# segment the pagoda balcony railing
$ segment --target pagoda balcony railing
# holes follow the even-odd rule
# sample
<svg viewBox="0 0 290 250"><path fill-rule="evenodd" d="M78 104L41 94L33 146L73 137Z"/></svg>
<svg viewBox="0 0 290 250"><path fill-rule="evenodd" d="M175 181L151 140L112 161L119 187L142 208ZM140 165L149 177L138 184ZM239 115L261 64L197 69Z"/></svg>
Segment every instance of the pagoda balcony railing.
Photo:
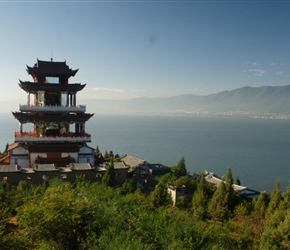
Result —
<svg viewBox="0 0 290 250"><path fill-rule="evenodd" d="M81 135L77 135L74 133L68 133L67 135L57 136L44 136L37 134L34 132L15 132L14 137L15 135L15 142L91 142L91 135L86 133L84 133Z"/></svg>
<svg viewBox="0 0 290 250"><path fill-rule="evenodd" d="M23 112L74 112L79 113L77 112L83 113L81 112L86 112L86 105L70 106L54 106L46 105L42 106L28 105L21 105L20 103L20 111Z"/></svg>

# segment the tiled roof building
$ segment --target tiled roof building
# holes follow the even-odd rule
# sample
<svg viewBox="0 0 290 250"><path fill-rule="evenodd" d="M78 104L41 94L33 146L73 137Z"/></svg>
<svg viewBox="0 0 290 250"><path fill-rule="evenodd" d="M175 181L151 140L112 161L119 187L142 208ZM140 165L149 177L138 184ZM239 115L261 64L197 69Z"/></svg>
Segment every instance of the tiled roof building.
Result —
<svg viewBox="0 0 290 250"><path fill-rule="evenodd" d="M15 142L13 146L9 148L10 158L10 164L14 164L19 165L23 168L27 168L37 164L56 164L56 167L64 167L68 164L73 163L87 163L94 164L94 149L88 147L86 143L91 141L91 135L85 132L85 124L93 115L86 112L86 105L77 105L77 93L85 87L85 84L75 83L69 83L69 78L75 76L78 70L71 70L65 62L46 61L38 60L33 67L27 66L27 72L33 77L33 82L25 81L20 81L19 85L27 94L27 103L20 106L20 110L16 112L12 112L14 116L19 122L19 131L15 133ZM24 127L27 123L32 125L32 130L28 131L24 131Z"/></svg>

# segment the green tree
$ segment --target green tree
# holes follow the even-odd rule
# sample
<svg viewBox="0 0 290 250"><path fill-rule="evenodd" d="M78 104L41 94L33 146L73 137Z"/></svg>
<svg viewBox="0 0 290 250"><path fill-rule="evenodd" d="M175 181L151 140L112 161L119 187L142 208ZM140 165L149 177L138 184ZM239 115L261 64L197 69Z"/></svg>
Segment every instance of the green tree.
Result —
<svg viewBox="0 0 290 250"><path fill-rule="evenodd" d="M114 154L112 150L110 150L109 153L109 158L114 158Z"/></svg>
<svg viewBox="0 0 290 250"><path fill-rule="evenodd" d="M152 197L152 200L154 207L158 207L166 205L168 205L170 202L171 201L170 196L167 189L167 185L163 182L159 182L156 186L154 191L151 193Z"/></svg>
<svg viewBox="0 0 290 250"><path fill-rule="evenodd" d="M109 154L107 150L106 150L104 155L104 159L108 160L109 156Z"/></svg>
<svg viewBox="0 0 290 250"><path fill-rule="evenodd" d="M235 183L237 185L241 185L241 180L240 182L239 176L236 176Z"/></svg>
<svg viewBox="0 0 290 250"><path fill-rule="evenodd" d="M224 180L222 179L211 200L209 206L209 212L212 218L218 220L223 221L229 218L230 214L230 211L228 202L228 198L227 189Z"/></svg>
<svg viewBox="0 0 290 250"><path fill-rule="evenodd" d="M196 190L197 186L197 182L191 177L187 175L186 176L182 176L179 178L175 180L171 183L172 185L180 188L184 188L188 191L193 192Z"/></svg>
<svg viewBox="0 0 290 250"><path fill-rule="evenodd" d="M197 189L193 196L192 201L192 206L194 217L199 220L203 220L207 218L208 216L207 212L208 208L208 202L209 200L207 192L207 188L204 174L202 172L200 179L200 180L197 186Z"/></svg>
<svg viewBox="0 0 290 250"><path fill-rule="evenodd" d="M25 234L31 249L40 249L40 246L44 244L51 247L53 249L57 245L56 249L74 249L85 238L85 234L84 230L86 225L84 217L88 218L92 216L92 214L90 214L86 217L88 209L92 211L90 202L85 202L85 200L81 193L75 193L71 184L66 182L64 182L58 186L48 187L43 195L44 196L36 197L18 208L17 220L19 227L18 234Z"/></svg>
<svg viewBox="0 0 290 250"><path fill-rule="evenodd" d="M177 177L186 176L187 174L187 168L186 168L184 156L182 156L182 157L179 161L177 165L178 166L175 166L171 167L171 170L173 174Z"/></svg>
<svg viewBox="0 0 290 250"><path fill-rule="evenodd" d="M273 192L271 193L270 200L267 210L266 216L268 216L274 213L275 210L277 209L282 198L282 195L280 189L280 181L278 180L277 179Z"/></svg>
<svg viewBox="0 0 290 250"><path fill-rule="evenodd" d="M107 186L114 187L116 184L116 172L115 174L113 159L111 158L109 165L107 168L105 173L102 179L102 183L106 185Z"/></svg>
<svg viewBox="0 0 290 250"><path fill-rule="evenodd" d="M98 155L100 152L99 146L97 145L95 150L95 154Z"/></svg>
<svg viewBox="0 0 290 250"><path fill-rule="evenodd" d="M256 213L260 214L261 217L264 217L266 212L269 200L269 193L265 191L264 191L262 192L261 192L257 201L255 200L253 200L254 205L254 209Z"/></svg>
<svg viewBox="0 0 290 250"><path fill-rule="evenodd" d="M290 249L290 208L289 210L290 204L290 186L288 187L283 201L278 202L279 190L278 192L280 183L277 182L273 193L276 196L274 204L269 213L267 210L267 215L266 220L264 225L264 229L261 238L260 249L277 249L286 250ZM273 211L272 210L279 202L279 206ZM269 206L270 209L270 203Z"/></svg>
<svg viewBox="0 0 290 250"><path fill-rule="evenodd" d="M5 147L3 154L4 152L4 154L8 152L9 144L7 143Z"/></svg>
<svg viewBox="0 0 290 250"><path fill-rule="evenodd" d="M123 183L121 187L120 187L118 191L119 191L119 193L123 195L131 193L134 193L136 191L137 187L137 185L136 180L132 179L128 182Z"/></svg>
<svg viewBox="0 0 290 250"><path fill-rule="evenodd" d="M235 206L238 202L238 194L234 191L233 186L233 181L232 172L230 168L231 167L228 167L226 175L226 184L225 182L226 188L226 197L225 197L227 205L230 211L233 211L235 207Z"/></svg>

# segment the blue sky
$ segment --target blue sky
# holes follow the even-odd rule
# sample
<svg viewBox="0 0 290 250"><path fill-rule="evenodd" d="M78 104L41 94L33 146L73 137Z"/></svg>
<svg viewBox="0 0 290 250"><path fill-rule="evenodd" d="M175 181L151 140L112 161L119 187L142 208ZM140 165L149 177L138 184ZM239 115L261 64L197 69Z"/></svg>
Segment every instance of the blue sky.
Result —
<svg viewBox="0 0 290 250"><path fill-rule="evenodd" d="M0 50L1 54L0 67L0 84L3 91L0 100L26 100L26 94L18 85L18 79L33 81L26 71L26 65L33 66L37 59L45 60L64 61L73 69L79 68L78 75L69 79L71 83L87 83L86 88L78 94L78 99L124 99L140 97L164 97L185 94L205 95L246 86L278 86L290 84L290 1L0 1Z"/></svg>

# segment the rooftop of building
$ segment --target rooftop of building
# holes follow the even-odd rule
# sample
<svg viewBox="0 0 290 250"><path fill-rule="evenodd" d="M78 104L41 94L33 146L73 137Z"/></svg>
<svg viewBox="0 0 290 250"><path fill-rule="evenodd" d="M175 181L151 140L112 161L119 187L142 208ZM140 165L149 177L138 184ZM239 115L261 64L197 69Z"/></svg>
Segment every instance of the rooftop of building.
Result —
<svg viewBox="0 0 290 250"><path fill-rule="evenodd" d="M90 163L71 163L67 166L72 170L93 170L93 168Z"/></svg>
<svg viewBox="0 0 290 250"><path fill-rule="evenodd" d="M49 76L53 77L60 76L64 75L69 77L71 76L75 76L76 72L77 74L78 69L74 70L70 69L66 63L66 61L60 62L53 61L51 58L51 61L44 61L37 59L37 62L33 65L35 66L31 67L27 66L27 72L33 76L43 75L45 76Z"/></svg>
<svg viewBox="0 0 290 250"><path fill-rule="evenodd" d="M21 171L21 167L18 165L1 165L0 170L0 172L19 172Z"/></svg>
<svg viewBox="0 0 290 250"><path fill-rule="evenodd" d="M145 160L142 160L135 157L131 155L127 154L125 154L125 155L121 157L121 161L125 163L124 164L128 167L129 167L129 172L135 171L133 170L135 169L141 165L143 165L147 163Z"/></svg>

